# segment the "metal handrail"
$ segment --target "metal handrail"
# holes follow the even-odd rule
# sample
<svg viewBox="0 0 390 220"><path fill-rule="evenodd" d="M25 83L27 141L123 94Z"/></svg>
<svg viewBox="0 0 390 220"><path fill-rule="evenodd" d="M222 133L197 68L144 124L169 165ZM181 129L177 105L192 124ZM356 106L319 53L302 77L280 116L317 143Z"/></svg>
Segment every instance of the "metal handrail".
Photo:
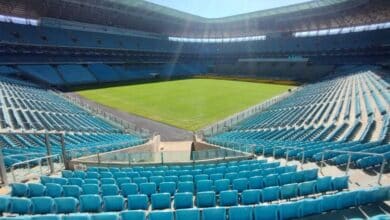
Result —
<svg viewBox="0 0 390 220"><path fill-rule="evenodd" d="M39 171L40 169L40 174L43 175L42 166L42 161L45 160L46 160L50 168L50 173L55 173L54 166L52 166L51 158L52 159L58 158L61 165L61 162L63 165L63 159L61 155L57 154L54 155L50 155L42 157L32 159L24 161L19 162L12 165L11 168L10 168L14 183L15 181L16 183L16 176L14 171L15 171L17 166L26 165L27 165L28 169L31 169L30 163L33 162L38 161Z"/></svg>
<svg viewBox="0 0 390 220"><path fill-rule="evenodd" d="M339 150L323 150L321 154L320 171L323 175L323 173L322 169L325 162L324 154L327 152L331 152L344 154L348 154L348 160L346 169L345 174L348 175L350 167L352 154L353 155L363 155L374 156L378 156L383 158L380 169L380 172L378 178L378 184L381 185L381 180L383 175L385 164L387 163L386 158L384 155L384 154L373 153L367 152L359 152Z"/></svg>

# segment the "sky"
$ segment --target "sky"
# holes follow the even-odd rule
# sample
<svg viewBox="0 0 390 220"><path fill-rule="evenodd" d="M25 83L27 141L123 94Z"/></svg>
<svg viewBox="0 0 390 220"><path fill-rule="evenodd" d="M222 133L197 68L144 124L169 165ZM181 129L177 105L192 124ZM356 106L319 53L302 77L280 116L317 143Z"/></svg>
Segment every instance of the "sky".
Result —
<svg viewBox="0 0 390 220"><path fill-rule="evenodd" d="M289 5L311 1L309 0L146 0L148 1L157 4L172 8L192 14L207 18L218 18L251 12L273 8Z"/></svg>

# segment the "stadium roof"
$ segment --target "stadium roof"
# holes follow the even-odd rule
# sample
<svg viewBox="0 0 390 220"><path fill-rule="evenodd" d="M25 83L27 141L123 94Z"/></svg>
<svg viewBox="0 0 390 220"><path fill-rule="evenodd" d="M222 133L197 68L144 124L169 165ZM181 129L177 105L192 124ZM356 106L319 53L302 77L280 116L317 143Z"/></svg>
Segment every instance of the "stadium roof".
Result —
<svg viewBox="0 0 390 220"><path fill-rule="evenodd" d="M273 33L285 33L362 25L367 24L381 23L390 21L390 1L386 0L318 0L282 7L221 18L205 18L141 0L14 0L0 0L0 14L19 16L30 18L37 18L46 17L126 28L156 33L170 36L206 38L223 37L255 36Z"/></svg>

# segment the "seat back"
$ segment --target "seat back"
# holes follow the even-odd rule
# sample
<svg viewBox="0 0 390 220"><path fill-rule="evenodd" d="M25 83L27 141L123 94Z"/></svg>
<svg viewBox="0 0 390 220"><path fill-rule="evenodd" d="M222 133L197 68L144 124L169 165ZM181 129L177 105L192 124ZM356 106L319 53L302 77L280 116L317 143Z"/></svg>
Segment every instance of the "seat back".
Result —
<svg viewBox="0 0 390 220"><path fill-rule="evenodd" d="M61 197L57 198L54 198L55 205L56 209L56 213L66 214L71 213L73 213L77 211L77 207L79 203L80 202L76 199L72 197Z"/></svg>
<svg viewBox="0 0 390 220"><path fill-rule="evenodd" d="M146 215L145 211L139 210L131 210L127 211L122 211L120 214L122 220L146 220Z"/></svg>
<svg viewBox="0 0 390 220"><path fill-rule="evenodd" d="M46 195L52 197L52 198L61 197L63 192L63 188L60 184L54 183L47 183L46 186Z"/></svg>
<svg viewBox="0 0 390 220"><path fill-rule="evenodd" d="M124 208L125 201L124 197L123 197L119 195L114 195L110 196L105 196L103 197L104 209L106 212L117 211L122 211Z"/></svg>
<svg viewBox="0 0 390 220"><path fill-rule="evenodd" d="M119 189L117 185L113 184L105 184L101 186L102 194L102 196L117 195L119 194Z"/></svg>
<svg viewBox="0 0 390 220"><path fill-rule="evenodd" d="M81 195L80 198L80 211L83 212L100 212L101 210L102 204L102 200L100 196L99 195L95 195L92 194L88 195Z"/></svg>
<svg viewBox="0 0 390 220"><path fill-rule="evenodd" d="M42 185L44 184L36 183L28 183L29 193L29 197L37 197L44 196L46 191L46 186Z"/></svg>
<svg viewBox="0 0 390 220"><path fill-rule="evenodd" d="M217 207L219 208L207 208L203 209L202 214L202 220L226 220L226 209L222 207Z"/></svg>
<svg viewBox="0 0 390 220"><path fill-rule="evenodd" d="M227 191L224 191L220 192L220 206L237 206L238 204L238 191L236 190L231 190Z"/></svg>
<svg viewBox="0 0 390 220"><path fill-rule="evenodd" d="M168 211L168 210L166 211L156 211L150 212L149 216L149 220L174 220L174 215L172 211Z"/></svg>
<svg viewBox="0 0 390 220"><path fill-rule="evenodd" d="M32 213L35 214L47 214L52 213L54 205L54 200L50 197L45 196L43 197L37 197L31 198L32 206Z"/></svg>
<svg viewBox="0 0 390 220"><path fill-rule="evenodd" d="M198 208L215 207L216 205L216 196L214 191L209 191L207 192L198 192L196 196L196 203Z"/></svg>
<svg viewBox="0 0 390 220"><path fill-rule="evenodd" d="M143 210L147 210L148 208L148 196L144 194L137 194L135 195L130 195L126 198L128 198L128 209L131 210L139 210L137 209Z"/></svg>
<svg viewBox="0 0 390 220"><path fill-rule="evenodd" d="M184 209L193 208L193 194L191 193L176 193L174 197L174 208L177 209Z"/></svg>
<svg viewBox="0 0 390 220"><path fill-rule="evenodd" d="M157 194L152 194L151 199L152 208L153 210L158 209L166 209L171 208L171 198L169 193L155 193Z"/></svg>
<svg viewBox="0 0 390 220"><path fill-rule="evenodd" d="M128 197L129 195L133 195L138 193L138 185L134 183L123 183L121 186L121 192L124 197Z"/></svg>
<svg viewBox="0 0 390 220"><path fill-rule="evenodd" d="M83 195L94 194L99 194L99 186L96 184L86 184L82 185L82 193Z"/></svg>
<svg viewBox="0 0 390 220"><path fill-rule="evenodd" d="M150 196L155 193L156 193L156 191L157 187L155 183L151 182L149 183L142 183L139 185L140 189L140 193L142 194L146 194L146 195Z"/></svg>
<svg viewBox="0 0 390 220"><path fill-rule="evenodd" d="M181 210L175 210L175 214L176 220L200 220L200 213L199 209L183 209Z"/></svg>
<svg viewBox="0 0 390 220"><path fill-rule="evenodd" d="M253 218L253 208L249 206L232 206L234 207L230 207L228 211L229 219L230 220L252 220Z"/></svg>

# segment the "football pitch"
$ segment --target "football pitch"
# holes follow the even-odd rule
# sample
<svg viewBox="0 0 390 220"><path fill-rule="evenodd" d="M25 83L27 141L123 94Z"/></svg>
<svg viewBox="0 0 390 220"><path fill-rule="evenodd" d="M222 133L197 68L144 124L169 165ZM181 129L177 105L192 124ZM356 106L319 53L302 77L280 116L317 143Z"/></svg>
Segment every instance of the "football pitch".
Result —
<svg viewBox="0 0 390 220"><path fill-rule="evenodd" d="M86 98L106 106L116 109L120 111L134 114L181 128L194 131L226 117L284 92L294 86L271 84L226 80L212 79L188 79L184 80L179 80L120 86L80 91L79 94Z"/></svg>

